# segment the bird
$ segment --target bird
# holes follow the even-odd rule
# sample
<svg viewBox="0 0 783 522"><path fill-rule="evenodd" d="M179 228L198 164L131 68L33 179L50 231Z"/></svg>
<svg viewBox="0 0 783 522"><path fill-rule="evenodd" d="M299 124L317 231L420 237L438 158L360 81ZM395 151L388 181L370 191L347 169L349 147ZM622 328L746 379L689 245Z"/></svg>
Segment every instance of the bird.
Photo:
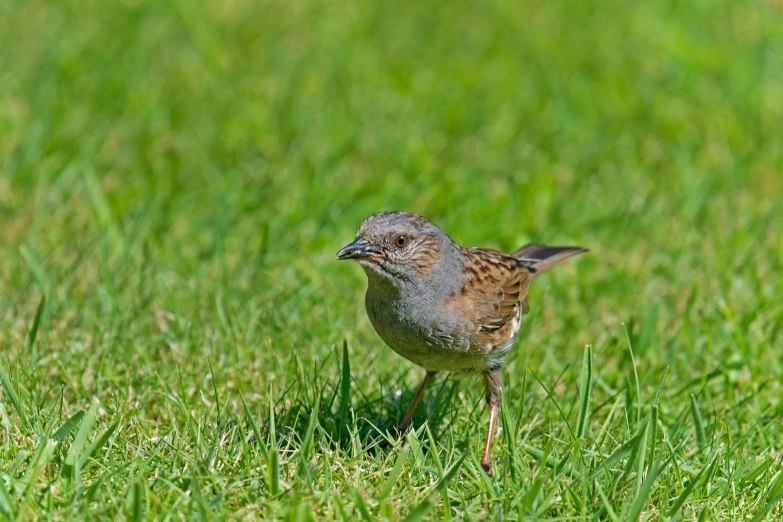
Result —
<svg viewBox="0 0 783 522"><path fill-rule="evenodd" d="M414 412L428 385L438 371L482 375L489 412L488 426L481 466L486 472L491 473L490 455L503 389L502 362L512 346L520 328L522 316L529 311L528 290L529 282L566 259L588 251L583 247L528 244L509 254L486 248L461 247L432 222L417 214L397 211L383 211L367 217L361 224L354 240L337 252L336 260L354 260L363 268L368 280L365 302L366 312L376 332L392 350L425 370L426 374L398 428L400 436L408 430Z"/></svg>

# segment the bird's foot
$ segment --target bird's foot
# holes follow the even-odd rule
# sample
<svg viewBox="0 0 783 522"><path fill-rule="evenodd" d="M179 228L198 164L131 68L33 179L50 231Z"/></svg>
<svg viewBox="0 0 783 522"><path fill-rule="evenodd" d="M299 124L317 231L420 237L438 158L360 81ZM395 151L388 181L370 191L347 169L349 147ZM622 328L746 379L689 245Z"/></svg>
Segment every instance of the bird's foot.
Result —
<svg viewBox="0 0 783 522"><path fill-rule="evenodd" d="M480 464L482 468L487 474L491 476L492 474L492 470L491 465L488 460L482 459L480 463Z"/></svg>
<svg viewBox="0 0 783 522"><path fill-rule="evenodd" d="M389 440L384 438L379 442L377 446L380 451L385 452L387 451L393 447L393 443Z"/></svg>
<svg viewBox="0 0 783 522"><path fill-rule="evenodd" d="M394 441L394 439L390 440L391 439L383 438L378 444L378 448L383 451L386 451L397 445ZM408 433L409 426L405 425L401 425L397 430L394 438L399 441Z"/></svg>

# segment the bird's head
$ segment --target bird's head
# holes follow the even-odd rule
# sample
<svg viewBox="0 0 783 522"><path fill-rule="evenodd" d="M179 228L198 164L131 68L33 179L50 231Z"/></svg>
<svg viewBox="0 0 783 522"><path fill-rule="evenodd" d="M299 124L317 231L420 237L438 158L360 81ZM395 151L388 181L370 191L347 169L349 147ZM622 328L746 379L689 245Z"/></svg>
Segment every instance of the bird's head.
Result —
<svg viewBox="0 0 783 522"><path fill-rule="evenodd" d="M438 261L444 246L452 242L447 235L427 219L415 214L403 212L381 212L372 215L363 221L353 242L341 249L337 254L337 260L355 259L366 272L370 280L379 277L397 285L404 281L415 279L429 273Z"/></svg>

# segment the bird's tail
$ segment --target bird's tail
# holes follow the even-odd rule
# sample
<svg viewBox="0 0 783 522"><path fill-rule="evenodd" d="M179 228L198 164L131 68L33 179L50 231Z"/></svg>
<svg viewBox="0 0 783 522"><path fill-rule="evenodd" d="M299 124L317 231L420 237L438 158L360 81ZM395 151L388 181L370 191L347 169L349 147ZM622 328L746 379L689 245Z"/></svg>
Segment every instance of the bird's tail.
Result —
<svg viewBox="0 0 783 522"><path fill-rule="evenodd" d="M582 253L588 252L588 249L580 247L566 247L550 246L539 244L527 244L511 254L511 255L520 261L530 272L530 279L534 279L541 274L549 270L566 259Z"/></svg>

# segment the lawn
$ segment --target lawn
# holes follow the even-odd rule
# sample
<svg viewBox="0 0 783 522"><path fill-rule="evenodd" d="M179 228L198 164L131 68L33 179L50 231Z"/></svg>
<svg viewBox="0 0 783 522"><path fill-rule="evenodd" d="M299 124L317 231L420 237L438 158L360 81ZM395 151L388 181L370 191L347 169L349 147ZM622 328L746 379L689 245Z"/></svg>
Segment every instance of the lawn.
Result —
<svg viewBox="0 0 783 522"><path fill-rule="evenodd" d="M331 520L635 520L774 521L783 518L783 6L778 0L723 2L361 1L197 1L2 0L0 15L0 516L18 520ZM487 417L479 380L439 374L414 418L415 430L385 453L376 448L404 414L424 372L391 352L372 329L363 307L366 279L358 265L333 260L368 214L391 208L428 216L462 244L512 250L530 241L587 246L592 253L569 261L531 284L530 312L504 369L506 384L491 477L478 466Z"/></svg>

